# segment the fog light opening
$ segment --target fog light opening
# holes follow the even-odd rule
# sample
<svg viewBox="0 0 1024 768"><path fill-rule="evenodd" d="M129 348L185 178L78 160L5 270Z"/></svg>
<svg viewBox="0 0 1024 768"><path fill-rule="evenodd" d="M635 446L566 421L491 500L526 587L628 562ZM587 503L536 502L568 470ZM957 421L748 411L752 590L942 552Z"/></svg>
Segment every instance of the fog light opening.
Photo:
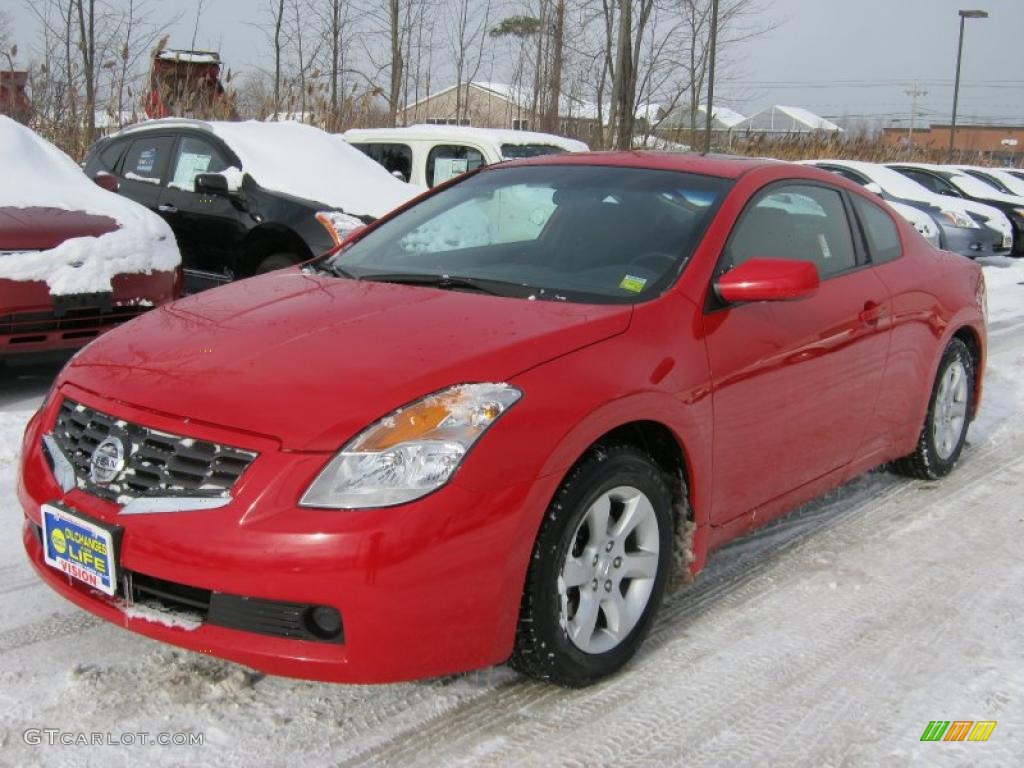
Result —
<svg viewBox="0 0 1024 768"><path fill-rule="evenodd" d="M308 631L315 636L327 640L338 638L342 631L342 622L340 614L337 609L327 606L317 606L306 610L305 621Z"/></svg>

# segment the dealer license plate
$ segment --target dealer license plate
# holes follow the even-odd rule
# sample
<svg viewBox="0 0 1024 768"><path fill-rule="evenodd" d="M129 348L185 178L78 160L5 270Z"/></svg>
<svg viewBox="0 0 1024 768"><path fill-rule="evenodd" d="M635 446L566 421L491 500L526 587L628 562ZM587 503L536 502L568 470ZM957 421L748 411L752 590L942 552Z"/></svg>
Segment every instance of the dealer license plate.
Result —
<svg viewBox="0 0 1024 768"><path fill-rule="evenodd" d="M100 591L112 596L117 590L116 540L117 527L92 521L65 508L47 504L42 506L44 556L46 564Z"/></svg>
<svg viewBox="0 0 1024 768"><path fill-rule="evenodd" d="M1003 239L1003 248L1009 249L1012 245L1012 234L1004 234Z"/></svg>

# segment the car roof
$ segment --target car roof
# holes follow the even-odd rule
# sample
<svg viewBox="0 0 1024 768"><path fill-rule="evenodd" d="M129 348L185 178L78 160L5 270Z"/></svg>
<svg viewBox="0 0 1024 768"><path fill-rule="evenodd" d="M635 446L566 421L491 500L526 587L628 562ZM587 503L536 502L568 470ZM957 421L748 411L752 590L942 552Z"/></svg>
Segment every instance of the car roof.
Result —
<svg viewBox="0 0 1024 768"><path fill-rule="evenodd" d="M576 165L609 166L678 171L734 179L757 168L786 165L781 161L763 158L748 158L714 154L678 153L634 150L624 151L596 152L542 156L503 163L502 167L536 165Z"/></svg>
<svg viewBox="0 0 1024 768"><path fill-rule="evenodd" d="M589 147L584 142L548 133L467 126L416 124L408 127L363 128L352 128L341 134L349 142L416 140L438 141L451 140L477 141L490 144L499 150L501 144L526 145L534 144L556 146L571 152L588 151Z"/></svg>
<svg viewBox="0 0 1024 768"><path fill-rule="evenodd" d="M213 128L211 122L187 118L179 118L173 117L145 121L131 125L125 126L108 137L122 136L147 131L158 130L168 128L190 128L213 134Z"/></svg>

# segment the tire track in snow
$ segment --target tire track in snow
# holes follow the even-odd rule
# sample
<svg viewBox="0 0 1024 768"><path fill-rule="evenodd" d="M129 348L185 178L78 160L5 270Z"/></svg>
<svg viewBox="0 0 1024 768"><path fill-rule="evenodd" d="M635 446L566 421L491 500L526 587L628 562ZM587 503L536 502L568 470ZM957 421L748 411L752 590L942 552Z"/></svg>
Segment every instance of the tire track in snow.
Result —
<svg viewBox="0 0 1024 768"><path fill-rule="evenodd" d="M7 653L36 643L82 632L104 624L102 620L84 611L77 611L71 614L54 614L47 618L0 632L0 654Z"/></svg>

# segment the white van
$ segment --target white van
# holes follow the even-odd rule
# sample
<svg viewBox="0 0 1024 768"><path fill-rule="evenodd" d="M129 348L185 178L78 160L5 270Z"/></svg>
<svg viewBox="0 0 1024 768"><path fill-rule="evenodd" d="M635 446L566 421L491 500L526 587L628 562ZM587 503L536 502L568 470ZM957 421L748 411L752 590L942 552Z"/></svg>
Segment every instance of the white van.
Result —
<svg viewBox="0 0 1024 768"><path fill-rule="evenodd" d="M568 152L585 152L590 150L586 143L549 134L525 131L440 125L416 125L402 128L351 129L343 134L344 139L405 181L424 187L431 187L469 170L505 160Z"/></svg>

